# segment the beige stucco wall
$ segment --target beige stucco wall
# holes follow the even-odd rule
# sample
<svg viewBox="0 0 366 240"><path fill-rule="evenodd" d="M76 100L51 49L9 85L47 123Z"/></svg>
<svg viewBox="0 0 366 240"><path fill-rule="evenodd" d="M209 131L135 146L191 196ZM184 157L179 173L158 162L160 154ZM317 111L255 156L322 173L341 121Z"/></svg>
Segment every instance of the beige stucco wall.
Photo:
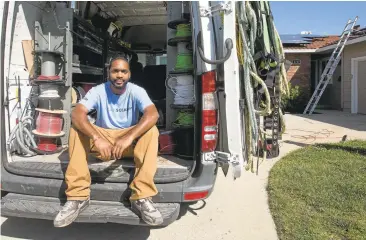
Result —
<svg viewBox="0 0 366 240"><path fill-rule="evenodd" d="M345 47L343 51L342 62L342 103L342 107L344 111L351 112L351 84L352 80L351 69L351 59L359 57L366 56L366 41L346 46Z"/></svg>

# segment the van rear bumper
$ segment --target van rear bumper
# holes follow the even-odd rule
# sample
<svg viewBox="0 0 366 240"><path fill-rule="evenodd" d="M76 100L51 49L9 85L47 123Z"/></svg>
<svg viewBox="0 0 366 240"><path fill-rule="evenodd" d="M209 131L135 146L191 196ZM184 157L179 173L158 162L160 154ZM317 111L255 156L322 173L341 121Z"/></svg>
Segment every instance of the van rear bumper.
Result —
<svg viewBox="0 0 366 240"><path fill-rule="evenodd" d="M1 190L5 192L36 196L49 197L53 198L66 199L65 191L66 189L66 185L64 180L25 176L18 175L8 172L2 165L1 170ZM93 182L90 187L91 191L91 200L106 201L119 202L128 201L130 194L129 183L95 183ZM163 184L156 184L158 191L158 195L154 196L152 200L155 202L161 202L165 203L176 202L178 203L183 201L183 194L182 190L183 186L183 182L175 182L177 183Z"/></svg>
<svg viewBox="0 0 366 240"><path fill-rule="evenodd" d="M53 220L63 205L61 201L57 198L46 197L26 195L11 193L9 193L1 199L1 215L5 217L18 217L38 219ZM120 202L102 201L91 200L90 204L78 217L75 222L112 223L116 223L132 225L148 225L139 218L131 209L129 205L124 204ZM162 215L164 220L163 224L159 226L166 226L172 223L178 218L180 210L180 203L155 203L155 205Z"/></svg>

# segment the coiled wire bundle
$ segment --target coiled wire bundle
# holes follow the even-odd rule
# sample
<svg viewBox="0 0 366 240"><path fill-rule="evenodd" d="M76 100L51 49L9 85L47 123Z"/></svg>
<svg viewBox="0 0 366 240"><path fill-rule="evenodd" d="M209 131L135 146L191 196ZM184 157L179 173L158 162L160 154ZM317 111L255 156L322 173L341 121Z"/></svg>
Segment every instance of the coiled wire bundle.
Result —
<svg viewBox="0 0 366 240"><path fill-rule="evenodd" d="M173 126L178 128L181 127L192 127L194 124L194 112L191 110L180 110L176 119L173 124Z"/></svg>
<svg viewBox="0 0 366 240"><path fill-rule="evenodd" d="M194 104L195 100L194 91L193 77L190 75L181 75L183 76L169 77L168 78L166 82L166 87L172 91L174 95L174 105L190 105Z"/></svg>
<svg viewBox="0 0 366 240"><path fill-rule="evenodd" d="M176 37L188 37L192 36L191 24L180 24L178 25L177 26L177 30Z"/></svg>

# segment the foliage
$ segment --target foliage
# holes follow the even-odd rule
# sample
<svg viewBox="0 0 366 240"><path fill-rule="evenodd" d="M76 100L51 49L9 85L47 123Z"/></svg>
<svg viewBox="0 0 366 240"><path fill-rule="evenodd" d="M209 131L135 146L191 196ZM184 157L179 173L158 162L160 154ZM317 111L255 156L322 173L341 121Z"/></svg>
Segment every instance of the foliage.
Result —
<svg viewBox="0 0 366 240"><path fill-rule="evenodd" d="M285 112L296 113L302 113L304 110L308 102L309 98L308 92L307 89L299 87L300 86L293 86L289 83L289 93L291 93L287 96L282 96L281 99L281 104L282 108Z"/></svg>

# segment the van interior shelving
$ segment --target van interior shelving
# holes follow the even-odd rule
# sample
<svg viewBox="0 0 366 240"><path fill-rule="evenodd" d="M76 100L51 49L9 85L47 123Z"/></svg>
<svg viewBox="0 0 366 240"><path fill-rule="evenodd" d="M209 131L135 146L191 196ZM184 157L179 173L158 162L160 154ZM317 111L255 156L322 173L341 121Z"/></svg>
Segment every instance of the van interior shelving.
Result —
<svg viewBox="0 0 366 240"><path fill-rule="evenodd" d="M129 57L132 76L131 82L144 87L158 109L160 116L157 126L160 130L158 168L155 178L157 183L181 181L189 177L196 164L196 133L197 101L186 104L174 104L174 93L167 86L167 78L185 75L193 79L193 89L196 89L196 78L193 68L175 70L178 56L178 43L183 42L187 44L186 50L193 59L192 36L176 37L178 24L185 23L189 32L190 24L190 2L129 2L77 2L73 9L67 6L70 2L65 3L35 2L31 6L24 2L23 7L31 8L37 4L39 9L43 9L40 15L30 15L20 11L16 14L23 15L21 24L26 24L33 37L33 51L60 51L62 56L56 60L56 74L62 83L58 83L58 92L63 106L61 110L67 112L63 115L62 136L56 140L62 150L53 152L43 152L29 157L17 144L16 133L8 142L11 156L8 160L8 167L19 173L31 176L46 176L50 178L63 179L68 160L68 133L71 126L70 114L73 108L91 87L106 81L109 61L113 56L122 55ZM38 115L37 104L37 95L43 86L57 83L49 79L43 82L36 78L44 74L45 54L33 54L35 71L29 82L22 91L21 108L22 114L35 116L31 127L35 128ZM106 162L90 157L88 162L93 180L97 181L128 182L134 167L132 158ZM8 137L16 126L17 114L10 110L14 105L13 101L7 109ZM178 116L185 116L189 114L192 118L187 126L179 122ZM13 87L8 91L17 89L16 82L8 80ZM89 115L91 121L95 120L95 111ZM33 135L35 141L39 141L40 135ZM26 104L29 98L32 104ZM20 38L14 41L24 41Z"/></svg>

